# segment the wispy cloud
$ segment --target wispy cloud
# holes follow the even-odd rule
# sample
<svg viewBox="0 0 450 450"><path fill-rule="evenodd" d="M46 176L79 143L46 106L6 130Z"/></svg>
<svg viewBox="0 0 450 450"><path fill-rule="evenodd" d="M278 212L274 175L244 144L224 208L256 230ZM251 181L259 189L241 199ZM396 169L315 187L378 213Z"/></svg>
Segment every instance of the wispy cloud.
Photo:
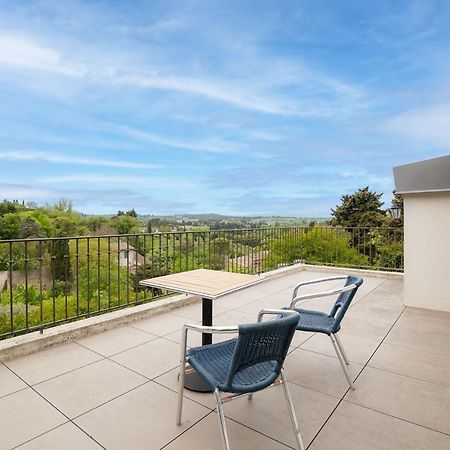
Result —
<svg viewBox="0 0 450 450"><path fill-rule="evenodd" d="M128 176L121 174L104 174L94 173L92 174L77 174L43 177L36 180L40 183L53 184L64 184L71 183L89 185L104 185L108 186L115 185L166 190L178 190L196 188L196 183L192 181L179 179L178 177L156 176L137 176L139 175Z"/></svg>
<svg viewBox="0 0 450 450"><path fill-rule="evenodd" d="M115 126L113 125L110 127L132 138L142 141L164 146L181 149L185 149L193 151L216 153L232 153L237 151L242 148L242 145L229 142L220 141L219 139L212 139L201 141L192 141L187 138L183 140L179 140L153 134L149 132L125 126Z"/></svg>
<svg viewBox="0 0 450 450"><path fill-rule="evenodd" d="M87 75L87 69L81 65L64 60L62 54L56 49L40 45L29 39L20 36L0 35L0 64L8 66L22 68L28 70L32 69L37 70L52 72L56 74L77 77L81 77Z"/></svg>
<svg viewBox="0 0 450 450"><path fill-rule="evenodd" d="M383 125L383 131L398 135L415 144L419 141L422 145L437 146L448 151L450 144L450 108L449 104L438 104L403 112L387 120Z"/></svg>
<svg viewBox="0 0 450 450"><path fill-rule="evenodd" d="M214 82L203 79L160 74L157 70L141 71L133 71L121 66L110 66L104 70L97 65L91 65L68 60L59 50L41 45L28 38L4 35L0 39L0 64L29 70L33 69L71 77L82 78L92 82L103 82L128 85L141 88L166 90L185 93L195 94L242 108L268 113L287 115L295 113L292 106L285 102L281 102L271 98L253 94L245 89L240 89L225 82Z"/></svg>
<svg viewBox="0 0 450 450"><path fill-rule="evenodd" d="M18 69L42 71L57 75L75 78L90 83L102 83L127 86L135 88L162 90L195 95L242 109L283 116L316 117L347 113L359 102L358 110L365 106L361 89L314 70L290 63L276 64L256 81L245 78L233 80L229 78L197 77L174 74L173 68L149 67L133 67L133 65L104 61L102 66L91 60L77 61L73 58L67 58L63 50L43 45L28 37L4 34L0 38L0 64ZM295 101L288 95L277 93L284 86L304 94ZM312 102L310 97L312 91L331 98Z"/></svg>
<svg viewBox="0 0 450 450"><path fill-rule="evenodd" d="M45 152L25 151L0 151L0 159L11 161L25 161L42 162L62 164L69 164L104 167L128 169L159 169L163 166L157 164L139 163L124 161L111 160L107 159L89 158L72 156Z"/></svg>
<svg viewBox="0 0 450 450"><path fill-rule="evenodd" d="M1 194L3 198L12 199L17 199L30 201L31 200L39 200L41 201L50 198L58 198L58 194L57 190L51 188L45 187L39 187L30 185L15 183L8 183L0 182L0 186Z"/></svg>
<svg viewBox="0 0 450 450"><path fill-rule="evenodd" d="M148 25L142 26L135 25L131 26L120 25L111 27L111 31L129 35L143 37L156 37L165 36L170 33L186 30L189 25L186 20L179 17L171 17L159 20Z"/></svg>

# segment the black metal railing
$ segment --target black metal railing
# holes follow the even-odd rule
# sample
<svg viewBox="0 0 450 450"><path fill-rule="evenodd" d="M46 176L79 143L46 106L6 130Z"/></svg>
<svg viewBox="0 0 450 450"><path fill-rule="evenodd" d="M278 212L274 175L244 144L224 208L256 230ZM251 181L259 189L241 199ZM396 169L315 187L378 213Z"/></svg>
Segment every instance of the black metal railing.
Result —
<svg viewBox="0 0 450 450"><path fill-rule="evenodd" d="M290 227L212 231L193 231L141 234L71 237L0 241L0 339L53 326L59 324L146 302L171 294L157 289L141 288L139 280L173 273L201 268L247 273L258 273L299 262L335 266L395 271L403 271L403 230L399 228Z"/></svg>

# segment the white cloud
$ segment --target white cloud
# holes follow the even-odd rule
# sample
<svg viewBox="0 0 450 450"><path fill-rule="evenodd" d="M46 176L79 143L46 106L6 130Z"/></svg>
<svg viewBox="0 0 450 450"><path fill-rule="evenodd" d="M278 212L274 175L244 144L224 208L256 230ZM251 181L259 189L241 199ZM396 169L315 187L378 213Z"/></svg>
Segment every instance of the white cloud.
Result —
<svg viewBox="0 0 450 450"><path fill-rule="evenodd" d="M93 65L82 64L67 60L61 52L53 48L42 46L27 38L4 35L0 35L0 64L18 68L39 70L72 77L88 77L93 81L99 81L129 85L142 88L149 88L196 94L242 108L263 112L287 115L293 113L292 108L288 105L272 99L250 94L247 90L237 88L226 83L216 83L196 78L162 75L153 70L145 71L132 71L119 66L115 67L99 68L97 64Z"/></svg>
<svg viewBox="0 0 450 450"><path fill-rule="evenodd" d="M26 199L27 201L45 198L53 198L58 197L58 193L56 190L44 187L40 187L23 185L4 183L0 183L1 194L3 198L12 199Z"/></svg>
<svg viewBox="0 0 450 450"><path fill-rule="evenodd" d="M145 88L152 88L196 94L236 106L245 109L253 110L261 112L283 115L295 115L296 113L292 105L266 97L251 94L247 89L239 89L226 83L213 83L200 79L183 77L163 76L156 74L130 74L117 75L113 81L128 84Z"/></svg>
<svg viewBox="0 0 450 450"><path fill-rule="evenodd" d="M383 130L402 136L415 143L419 141L428 145L448 148L450 145L450 106L447 104L441 104L412 110L401 113L386 121L383 127Z"/></svg>
<svg viewBox="0 0 450 450"><path fill-rule="evenodd" d="M52 72L57 74L71 76L82 76L86 74L86 69L82 65L69 63L64 61L60 52L52 48L41 46L26 38L0 35L0 64L8 66L17 67L25 69L32 69Z"/></svg>
<svg viewBox="0 0 450 450"><path fill-rule="evenodd" d="M96 185L142 187L156 189L186 189L195 188L196 184L188 180L183 180L176 176L174 178L158 176L127 176L115 174L74 174L68 175L44 177L37 180L40 183L54 183L58 184L69 183L74 183L88 185Z"/></svg>
<svg viewBox="0 0 450 450"><path fill-rule="evenodd" d="M281 64L281 68L274 64L271 70L259 76L257 80L248 77L231 82L230 79L210 79L173 74L174 68L137 67L127 59L119 63L120 53L114 56L115 63L108 62L107 57L103 53L99 59L92 55L90 60L78 61L67 57L63 51L37 43L30 38L3 34L0 38L0 64L20 69L43 71L92 82L125 85L138 88L164 90L196 95L214 100L243 109L284 116L315 117L328 116L338 113L348 113L359 105L365 107L360 89L313 70L302 69L299 73L297 64ZM306 96L295 101L278 95L274 95L273 90L292 85L305 91ZM330 101L310 100L308 92L321 92L336 98ZM77 49L77 54L85 53Z"/></svg>
<svg viewBox="0 0 450 450"><path fill-rule="evenodd" d="M195 141L190 141L186 139L182 141L157 135L147 132L124 126L117 126L116 129L132 138L147 142L174 148L178 148L196 151L215 153L230 153L238 151L242 145L228 142L224 142L219 140Z"/></svg>
<svg viewBox="0 0 450 450"><path fill-rule="evenodd" d="M89 158L63 155L45 152L21 151L2 151L0 154L0 159L11 161L29 161L55 163L94 166L117 168L144 169L158 169L162 167L161 165L144 163L136 163L132 162L103 159Z"/></svg>

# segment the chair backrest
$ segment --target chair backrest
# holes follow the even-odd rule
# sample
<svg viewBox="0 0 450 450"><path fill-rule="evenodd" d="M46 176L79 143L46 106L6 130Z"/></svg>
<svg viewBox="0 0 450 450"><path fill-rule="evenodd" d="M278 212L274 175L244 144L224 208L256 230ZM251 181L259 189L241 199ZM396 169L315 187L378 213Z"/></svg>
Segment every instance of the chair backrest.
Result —
<svg viewBox="0 0 450 450"><path fill-rule="evenodd" d="M338 330L341 322L351 303L358 289L363 283L363 278L349 275L344 286L355 285L353 289L341 293L338 297L329 315L335 318L333 325L332 331L334 332Z"/></svg>
<svg viewBox="0 0 450 450"><path fill-rule="evenodd" d="M277 320L239 325L239 332L224 390L231 392L253 392L264 388L272 384L279 375L286 356L299 319L299 315L289 315Z"/></svg>

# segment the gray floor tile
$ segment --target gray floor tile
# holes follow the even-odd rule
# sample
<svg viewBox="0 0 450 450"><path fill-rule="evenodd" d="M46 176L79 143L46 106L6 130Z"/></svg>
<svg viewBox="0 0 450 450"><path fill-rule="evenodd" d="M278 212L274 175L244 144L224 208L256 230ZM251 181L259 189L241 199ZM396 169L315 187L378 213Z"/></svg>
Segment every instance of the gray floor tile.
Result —
<svg viewBox="0 0 450 450"><path fill-rule="evenodd" d="M188 306L175 309L170 313L181 317L185 319L189 323L196 323L202 320L202 302L197 302L199 303L192 304ZM213 316L226 312L229 308L222 307L218 302L213 302Z"/></svg>
<svg viewBox="0 0 450 450"><path fill-rule="evenodd" d="M222 440L218 422L217 413L213 412L203 419L197 424L166 447L167 450L207 449L208 450L223 450ZM260 449L269 450L286 450L289 448L282 444L231 420L227 420L226 422L230 443L231 449L248 450Z"/></svg>
<svg viewBox="0 0 450 450"><path fill-rule="evenodd" d="M101 450L102 447L100 446L82 431L72 423L69 422L32 440L18 447L18 450Z"/></svg>
<svg viewBox="0 0 450 450"><path fill-rule="evenodd" d="M159 449L190 427L207 414L209 410L185 398L183 409L183 421L181 427L175 424L177 398L176 394L163 387L150 382L76 419L75 422L109 450L122 450L127 449L140 450Z"/></svg>
<svg viewBox="0 0 450 450"><path fill-rule="evenodd" d="M4 365L0 363L0 397L7 395L25 388L27 387L27 384L25 383L18 377L13 373Z"/></svg>
<svg viewBox="0 0 450 450"><path fill-rule="evenodd" d="M367 338L342 332L339 332L339 336L350 361L361 364L365 364L375 351L379 344L379 340ZM336 357L335 351L329 336L322 333L317 333L300 346L303 349L308 350L334 357Z"/></svg>
<svg viewBox="0 0 450 450"><path fill-rule="evenodd" d="M187 347L196 347L202 345L202 333L192 330L188 330L188 336ZM233 333L229 334L229 333L224 334L220 333L221 334L217 333L212 335L212 342L215 343L224 341L236 337L237 334ZM175 343L180 344L182 336L182 331L178 330L163 337Z"/></svg>
<svg viewBox="0 0 450 450"><path fill-rule="evenodd" d="M185 389L184 392L184 396L199 403L204 406L210 409L214 409L216 406L214 395L211 393L200 393ZM175 392L177 392L178 386L178 379L179 369L178 367L154 379L154 381L170 389Z"/></svg>
<svg viewBox="0 0 450 450"><path fill-rule="evenodd" d="M450 446L450 436L445 435L404 421L360 406L343 401L339 406L311 446L310 450L408 450L448 450Z"/></svg>
<svg viewBox="0 0 450 450"><path fill-rule="evenodd" d="M103 357L75 343L68 344L59 346L10 361L6 363L9 367L29 384L35 384L99 360Z"/></svg>
<svg viewBox="0 0 450 450"><path fill-rule="evenodd" d="M245 398L240 398L225 404L224 409L227 416L240 423L294 448L295 446L295 439L284 396L282 386L278 386L266 389L254 395L252 402ZM303 440L306 446L318 431L339 400L335 398L289 383L289 386L295 407Z"/></svg>
<svg viewBox="0 0 450 450"><path fill-rule="evenodd" d="M296 384L307 387L321 393L334 396L339 398L343 396L349 387L346 379L338 359L312 352L304 350L300 347L288 355L284 364L287 376L289 381ZM354 380L361 370L362 366L353 362L349 367L350 374Z"/></svg>
<svg viewBox="0 0 450 450"><path fill-rule="evenodd" d="M163 338L159 338L150 342L118 354L111 358L120 364L148 378L154 378L174 368L179 365L180 355L180 345Z"/></svg>
<svg viewBox="0 0 450 450"><path fill-rule="evenodd" d="M162 336L181 330L184 324L188 323L190 320L171 313L166 313L157 315L148 319L137 321L130 325L132 327L144 331L151 333L158 336Z"/></svg>
<svg viewBox="0 0 450 450"><path fill-rule="evenodd" d="M445 357L427 352L389 344L382 344L369 363L370 366L381 369L386 370L431 382L441 384L450 387L450 353Z"/></svg>
<svg viewBox="0 0 450 450"><path fill-rule="evenodd" d="M29 388L4 397L0 398L0 448L5 449L10 449L62 424L68 420L65 417L35 392Z"/></svg>
<svg viewBox="0 0 450 450"><path fill-rule="evenodd" d="M145 332L128 326L124 326L116 329L100 333L78 340L80 344L104 356L110 356L138 345L152 340L158 337Z"/></svg>
<svg viewBox="0 0 450 450"><path fill-rule="evenodd" d="M143 383L148 381L139 375L108 360L103 360L49 380L35 386L35 389L65 414L71 418L75 417Z"/></svg>
<svg viewBox="0 0 450 450"><path fill-rule="evenodd" d="M372 368L367 366L356 382L356 390L347 393L345 399L352 402L393 416L402 419L439 431L450 434L450 388Z"/></svg>
<svg viewBox="0 0 450 450"><path fill-rule="evenodd" d="M398 321L395 326L386 338L385 342L439 355L446 357L449 355L450 341L450 313L440 312L408 307Z"/></svg>
<svg viewBox="0 0 450 450"><path fill-rule="evenodd" d="M217 326L226 326L230 325L230 326L248 323L253 323L257 322L257 316L243 311L237 310L232 310L217 315L214 319L213 324Z"/></svg>

